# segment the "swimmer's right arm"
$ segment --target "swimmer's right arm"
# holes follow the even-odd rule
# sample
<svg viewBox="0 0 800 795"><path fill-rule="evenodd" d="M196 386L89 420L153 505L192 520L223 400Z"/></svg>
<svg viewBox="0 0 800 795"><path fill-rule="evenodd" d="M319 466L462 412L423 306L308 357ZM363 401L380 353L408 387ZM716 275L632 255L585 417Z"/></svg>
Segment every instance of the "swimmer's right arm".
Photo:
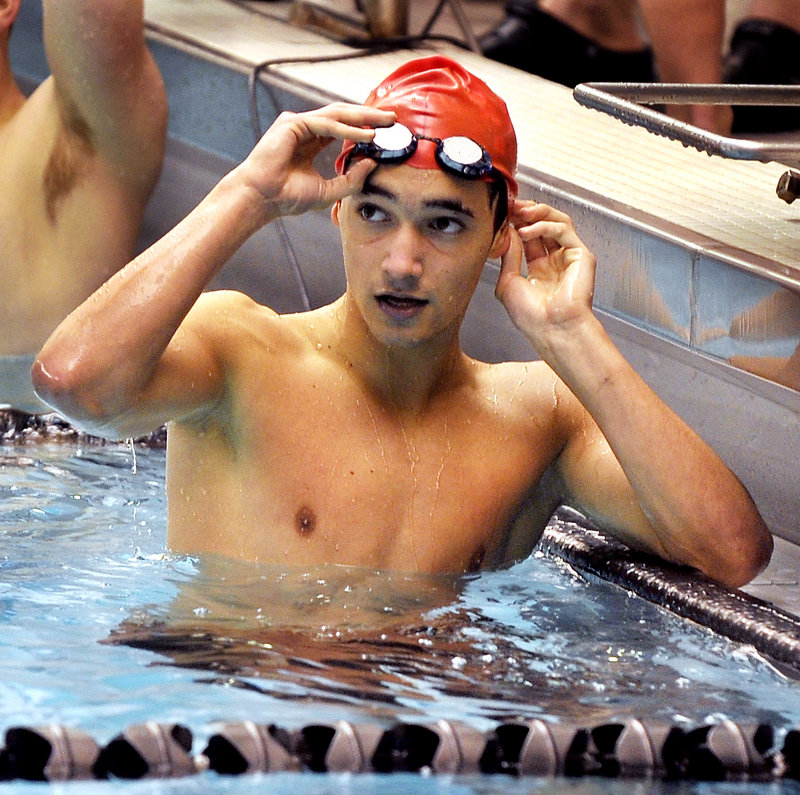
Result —
<svg viewBox="0 0 800 795"><path fill-rule="evenodd" d="M224 402L226 386L225 357L221 349L226 323L216 321L206 299L194 306L207 284L242 244L259 228L280 216L322 207L358 191L375 164L367 159L354 164L345 174L325 180L312 165L317 154L334 140L370 141L375 126L389 126L395 114L368 107L338 103L305 114L282 113L243 163L230 172L182 222L114 276L63 321L47 341L32 368L33 385L42 399L86 431L114 438L144 435L167 421L188 418Z"/></svg>

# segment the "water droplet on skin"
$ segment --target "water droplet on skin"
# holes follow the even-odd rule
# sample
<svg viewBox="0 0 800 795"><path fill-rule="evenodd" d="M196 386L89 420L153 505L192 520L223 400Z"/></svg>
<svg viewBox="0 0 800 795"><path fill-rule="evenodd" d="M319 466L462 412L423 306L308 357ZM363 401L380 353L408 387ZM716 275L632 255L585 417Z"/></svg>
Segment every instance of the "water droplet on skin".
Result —
<svg viewBox="0 0 800 795"><path fill-rule="evenodd" d="M137 465L136 450L134 444L133 438L126 439L126 444L130 450L133 458L132 463L131 470L132 474L137 474L138 469Z"/></svg>

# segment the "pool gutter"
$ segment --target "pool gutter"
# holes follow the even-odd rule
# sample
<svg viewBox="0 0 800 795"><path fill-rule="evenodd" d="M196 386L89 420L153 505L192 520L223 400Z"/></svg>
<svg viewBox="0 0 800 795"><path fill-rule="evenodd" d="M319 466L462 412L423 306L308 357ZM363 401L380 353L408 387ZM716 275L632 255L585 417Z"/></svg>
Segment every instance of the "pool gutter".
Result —
<svg viewBox="0 0 800 795"><path fill-rule="evenodd" d="M615 584L686 619L693 621L737 642L750 645L786 675L796 679L800 678L800 618L741 590L731 590L692 569L671 565L660 559L634 552L599 530L577 512L567 508L557 510L558 522L548 526L540 543L540 548L562 558L578 569Z"/></svg>

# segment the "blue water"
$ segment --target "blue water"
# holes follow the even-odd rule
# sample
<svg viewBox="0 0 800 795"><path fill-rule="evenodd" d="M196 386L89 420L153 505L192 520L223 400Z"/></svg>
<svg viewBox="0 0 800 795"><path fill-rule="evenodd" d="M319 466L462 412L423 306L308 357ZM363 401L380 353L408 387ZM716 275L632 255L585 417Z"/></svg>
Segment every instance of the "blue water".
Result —
<svg viewBox="0 0 800 795"><path fill-rule="evenodd" d="M54 723L80 727L102 744L128 726L150 720L184 723L195 734L195 751L201 751L215 721L253 720L289 728L339 719L388 725L396 718L413 721L454 719L485 729L512 718L539 717L587 727L636 716L690 727L727 718L742 723L766 722L781 730L800 724L800 684L783 676L751 648L735 644L603 581L587 579L560 560L538 554L508 570L461 577L417 577L344 567L297 570L171 555L165 547L164 451L116 446L101 447L47 444L0 447L0 728ZM322 777L304 773L229 779L208 774L181 781L125 783L129 792L255 791L266 786L282 792L307 791L311 779L315 792L607 792L746 792L756 785L639 783L592 780L545 782L494 777L460 779L411 775ZM759 786L763 792L800 792L791 781ZM17 783L9 786L31 792L46 786ZM123 785L94 783L92 792Z"/></svg>

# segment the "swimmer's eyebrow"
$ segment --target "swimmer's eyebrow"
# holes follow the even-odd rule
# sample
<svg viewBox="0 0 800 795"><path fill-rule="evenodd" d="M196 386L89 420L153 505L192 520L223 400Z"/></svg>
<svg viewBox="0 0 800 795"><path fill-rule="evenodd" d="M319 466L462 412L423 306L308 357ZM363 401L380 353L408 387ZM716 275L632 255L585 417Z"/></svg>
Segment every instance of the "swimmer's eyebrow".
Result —
<svg viewBox="0 0 800 795"><path fill-rule="evenodd" d="M457 200L453 199L438 199L425 202L425 207L430 208L436 208L446 210L472 218L474 214L470 209Z"/></svg>
<svg viewBox="0 0 800 795"><path fill-rule="evenodd" d="M456 199L451 199L443 198L441 199L433 199L425 202L423 206L428 209L440 209L473 218L475 214L460 201ZM379 196L391 201L397 201L397 195L386 189L367 180L364 184L360 195L368 196L370 195Z"/></svg>
<svg viewBox="0 0 800 795"><path fill-rule="evenodd" d="M380 196L389 200L396 200L396 195L390 191L373 183L368 179L366 180L359 194L368 196L373 195Z"/></svg>

